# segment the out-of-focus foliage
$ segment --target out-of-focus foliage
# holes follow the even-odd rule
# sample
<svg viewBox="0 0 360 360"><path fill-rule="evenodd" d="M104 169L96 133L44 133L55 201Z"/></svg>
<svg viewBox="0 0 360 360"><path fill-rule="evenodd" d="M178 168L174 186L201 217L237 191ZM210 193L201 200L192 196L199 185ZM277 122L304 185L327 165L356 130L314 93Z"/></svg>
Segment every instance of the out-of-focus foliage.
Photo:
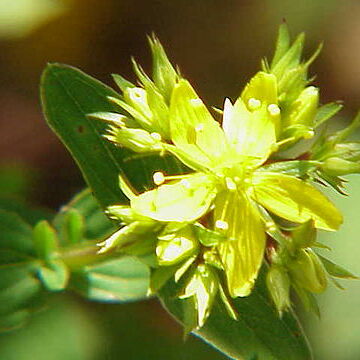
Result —
<svg viewBox="0 0 360 360"><path fill-rule="evenodd" d="M66 10L68 3L66 0L0 0L0 38L14 39L23 37L28 35L38 27L60 15Z"/></svg>

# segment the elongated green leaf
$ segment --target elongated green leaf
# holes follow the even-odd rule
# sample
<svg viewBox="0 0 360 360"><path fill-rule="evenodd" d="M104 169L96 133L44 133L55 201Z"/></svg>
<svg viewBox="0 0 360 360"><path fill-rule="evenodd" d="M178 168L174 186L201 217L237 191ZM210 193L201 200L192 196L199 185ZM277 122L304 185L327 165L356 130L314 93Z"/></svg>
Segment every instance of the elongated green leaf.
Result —
<svg viewBox="0 0 360 360"><path fill-rule="evenodd" d="M150 275L149 268L136 258L129 256L124 256L120 258L113 259L103 263L86 267L82 270L74 274L70 287L84 296L92 300L110 302L117 302L134 301L146 298L149 286L149 279Z"/></svg>
<svg viewBox="0 0 360 360"><path fill-rule="evenodd" d="M117 177L120 172L124 157L130 156L128 151L117 149L101 137L105 132L106 125L98 120L90 119L85 115L100 111L111 111L115 108L107 101L107 96L119 97L115 91L78 70L67 66L56 64L49 64L44 73L42 79L41 94L44 112L48 123L72 154L83 173L86 180L93 189L103 207L121 201L125 200L117 184Z"/></svg>
<svg viewBox="0 0 360 360"><path fill-rule="evenodd" d="M342 267L341 266L334 263L326 258L322 256L318 255L320 258L326 269L329 274L335 277L347 279L359 279L359 277L358 277Z"/></svg>
<svg viewBox="0 0 360 360"><path fill-rule="evenodd" d="M239 298L232 300L239 316L237 321L230 318L223 304L218 299L214 305L211 314L204 327L194 333L231 358L239 360L308 360L312 359L307 342L295 317L290 313L285 313L281 319L264 289L264 279L260 277L256 287L250 296L245 298ZM176 300L176 295L179 290L173 282L169 282L163 289L161 293L161 299L164 305L175 317L179 322L184 322L187 310L185 300Z"/></svg>
<svg viewBox="0 0 360 360"><path fill-rule="evenodd" d="M0 209L10 212L15 213L19 216L26 222L30 225L34 225L41 220L49 220L54 216L53 212L47 209L39 208L32 206L30 206L22 201L17 199L9 198L0 198Z"/></svg>
<svg viewBox="0 0 360 360"><path fill-rule="evenodd" d="M318 162L314 161L300 160L294 160L290 161L282 161L269 164L260 168L260 171L273 172L277 173L281 173L297 177L301 177L305 176L315 170L318 166Z"/></svg>
<svg viewBox="0 0 360 360"><path fill-rule="evenodd" d="M36 299L42 292L41 281L36 277L37 261L36 263L35 252L32 243L32 234L30 226L14 213L1 210L0 213L0 331L5 331L21 325L30 313L30 309L35 305Z"/></svg>
<svg viewBox="0 0 360 360"><path fill-rule="evenodd" d="M31 227L26 223L16 214L8 211L0 210L0 249L5 250L12 250L18 253L31 256L35 255L32 243L32 236Z"/></svg>

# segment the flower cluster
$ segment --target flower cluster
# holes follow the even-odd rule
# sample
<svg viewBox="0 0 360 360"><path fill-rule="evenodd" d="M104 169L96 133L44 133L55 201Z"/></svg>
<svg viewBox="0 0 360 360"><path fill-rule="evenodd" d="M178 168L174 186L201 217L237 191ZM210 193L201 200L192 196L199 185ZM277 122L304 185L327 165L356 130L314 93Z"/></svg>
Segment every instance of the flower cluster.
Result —
<svg viewBox="0 0 360 360"><path fill-rule="evenodd" d="M324 246L316 241L316 229L336 231L342 223L342 214L312 183L329 185L343 193L341 175L360 172L360 143L344 142L348 136L360 123L360 116L347 128L329 136L323 133L315 142L303 141L307 149L299 153L288 151L300 142L314 137L316 129L341 109L341 103L332 103L319 106L319 89L311 85L307 75L309 66L319 53L320 47L308 61L301 61L304 36L300 34L292 44L286 26L281 25L274 56L271 62L263 60L261 69L249 82L235 101L225 100L221 123L216 121L190 84L170 63L159 41L154 37L149 38L153 59L153 69L151 79L134 60L134 67L139 83L133 84L116 74L114 78L122 93L119 97L108 99L118 106L118 112L90 114L110 124L106 138L118 146L125 147L136 153L169 155L183 164L179 174L166 174L160 170L153 174L154 188L141 193L136 192L126 178L120 176L120 186L129 199L130 204L110 206L108 216L121 222L121 228L101 244L101 253L113 249L137 255L151 254L157 258L152 264L151 292L156 293L170 278L181 285L180 299L192 299L197 315L192 328L200 328L205 322L218 293L231 317L237 318L231 303L231 297L244 297L250 295L262 266L267 273L266 281L269 292L280 314L290 308L290 288L294 289L308 308L317 309L312 293L320 293L326 288L329 277L353 277L350 273L317 254L314 248Z"/></svg>

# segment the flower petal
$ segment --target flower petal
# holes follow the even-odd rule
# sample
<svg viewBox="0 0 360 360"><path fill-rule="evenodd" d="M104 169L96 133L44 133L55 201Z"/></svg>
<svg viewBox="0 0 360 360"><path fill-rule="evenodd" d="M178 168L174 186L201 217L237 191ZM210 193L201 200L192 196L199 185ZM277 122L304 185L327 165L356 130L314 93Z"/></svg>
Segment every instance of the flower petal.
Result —
<svg viewBox="0 0 360 360"><path fill-rule="evenodd" d="M275 214L287 220L299 223L303 223L313 218L316 227L321 229L330 230L334 230L338 229L342 222L342 216L338 209L331 203L329 199L309 183L288 175L269 173L259 171L254 173L252 180L254 194L253 195L255 201L256 201Z"/></svg>
<svg viewBox="0 0 360 360"><path fill-rule="evenodd" d="M185 179L169 184L162 185L155 189L143 193L135 198L131 198L131 206L133 210L140 214L159 221L190 222L195 220L202 216L207 211L213 200L216 194L216 189L212 180L209 176L200 173L190 176Z"/></svg>
<svg viewBox="0 0 360 360"><path fill-rule="evenodd" d="M245 87L241 95L241 97L246 105L248 104L250 99L250 106L252 98L268 105L273 104L278 104L277 83L276 77L272 74L267 73L260 71L255 75Z"/></svg>
<svg viewBox="0 0 360 360"><path fill-rule="evenodd" d="M211 168L214 161L218 162L223 155L227 148L225 136L220 126L214 119L194 90L188 81L184 80L180 80L180 82L175 86L171 100L170 111L170 122L171 138L175 145L197 161L206 166Z"/></svg>
<svg viewBox="0 0 360 360"><path fill-rule="evenodd" d="M216 200L214 216L215 224L221 225L225 225L223 232L229 238L218 246L219 254L226 274L229 292L232 297L243 296L249 295L253 287L262 263L265 245L265 230L259 214L257 210L252 204L245 194L229 192L219 194Z"/></svg>
<svg viewBox="0 0 360 360"><path fill-rule="evenodd" d="M263 162L270 154L276 141L276 123L278 122L280 114L274 112L270 113L266 104L260 105L259 109L249 110L243 100L240 97L232 107L227 100L224 111L224 115L223 128L229 143L233 145L239 155L256 158Z"/></svg>

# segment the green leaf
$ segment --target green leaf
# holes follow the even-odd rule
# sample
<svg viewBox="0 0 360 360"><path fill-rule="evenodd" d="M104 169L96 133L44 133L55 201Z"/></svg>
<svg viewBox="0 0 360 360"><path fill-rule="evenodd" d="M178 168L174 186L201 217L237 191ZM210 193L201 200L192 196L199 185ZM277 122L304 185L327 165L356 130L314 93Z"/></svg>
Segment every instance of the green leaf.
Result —
<svg viewBox="0 0 360 360"><path fill-rule="evenodd" d="M154 82L156 86L167 101L169 103L172 91L178 78L177 73L168 59L166 54L159 40L154 36L148 38L149 43L151 48L153 63L153 76Z"/></svg>
<svg viewBox="0 0 360 360"><path fill-rule="evenodd" d="M65 232L66 234L66 239L69 244L75 244L79 242L83 239L84 225L84 219L83 217L77 209L69 209L66 213L64 221Z"/></svg>
<svg viewBox="0 0 360 360"><path fill-rule="evenodd" d="M286 52L282 51L281 57L271 68L271 73L275 75L279 80L290 70L294 68L299 65L301 59L300 59L304 43L305 38L304 33L301 33L296 39L289 49Z"/></svg>
<svg viewBox="0 0 360 360"><path fill-rule="evenodd" d="M76 69L68 66L57 64L49 64L43 73L41 85L41 96L45 115L48 123L69 150L81 169L86 180L93 189L95 194L103 207L125 200L117 184L117 177L120 172L124 157L129 155L128 151L117 149L101 137L105 132L106 125L100 121L87 118L87 114L98 112L113 111L114 107L107 101L107 96L119 97L117 93L105 85Z"/></svg>
<svg viewBox="0 0 360 360"><path fill-rule="evenodd" d="M46 220L50 221L53 217L53 212L47 209L40 208L29 205L20 200L15 199L11 198L0 198L0 209L10 212L15 213L19 216L26 222L30 225L34 225L41 220Z"/></svg>
<svg viewBox="0 0 360 360"><path fill-rule="evenodd" d="M20 218L17 214L10 212L0 210L0 249L12 250L22 254L30 256L34 256L35 254L33 247L32 238L32 232L31 227Z"/></svg>
<svg viewBox="0 0 360 360"><path fill-rule="evenodd" d="M320 107L317 111L314 121L314 127L318 127L319 126L335 115L342 109L343 105L340 103L336 102L332 102L324 105Z"/></svg>
<svg viewBox="0 0 360 360"><path fill-rule="evenodd" d="M42 294L42 288L40 280L36 276L36 272L38 264L36 259L32 241L32 234L31 227L26 223L17 214L0 210L0 331L7 331L19 326L23 323L36 303L36 299Z"/></svg>
<svg viewBox="0 0 360 360"><path fill-rule="evenodd" d="M20 264L10 267L0 267L0 314L5 315L18 310L20 308L26 306L26 303L30 301L41 289L41 283L35 276L34 272L30 264Z"/></svg>
<svg viewBox="0 0 360 360"><path fill-rule="evenodd" d="M263 276L261 276L255 288L249 297L233 299L232 301L235 309L239 315L237 321L230 318L224 306L218 297L212 309L211 314L204 327L193 333L201 338L231 358L239 360L308 360L312 359L308 344L296 319L291 312L285 312L281 319L266 292ZM188 304L183 300L176 299L179 290L177 285L173 282L168 282L161 292L161 299L163 304L178 321L184 324Z"/></svg>
<svg viewBox="0 0 360 360"><path fill-rule="evenodd" d="M57 249L57 238L55 230L52 228L46 220L42 220L36 225L33 230L33 237L32 235L34 245L37 255L41 259L47 260L52 257Z"/></svg>
<svg viewBox="0 0 360 360"><path fill-rule="evenodd" d="M136 258L129 256L122 256L122 257L114 259L98 264L86 267L80 271L73 274L73 277L70 283L70 288L78 292L82 295L89 299L97 301L114 302L120 302L135 301L146 298L148 292L150 272L148 267Z"/></svg>
<svg viewBox="0 0 360 360"><path fill-rule="evenodd" d="M272 69L285 54L288 50L290 45L290 36L287 24L283 23L285 24L281 24L279 28L278 35L276 43L276 47L274 55L271 64Z"/></svg>
<svg viewBox="0 0 360 360"><path fill-rule="evenodd" d="M297 177L303 177L307 175L311 172L317 169L319 162L315 161L297 160L291 161L283 161L275 162L265 166L263 166L258 170L269 172L281 173Z"/></svg>
<svg viewBox="0 0 360 360"><path fill-rule="evenodd" d="M38 273L41 280L45 287L50 291L58 291L63 290L66 288L69 278L69 271L66 265L62 261L58 260L53 260L40 267Z"/></svg>
<svg viewBox="0 0 360 360"><path fill-rule="evenodd" d="M332 276L345 279L359 279L359 277L353 274L347 270L336 264L324 257L320 255L318 255L324 266L327 272Z"/></svg>

